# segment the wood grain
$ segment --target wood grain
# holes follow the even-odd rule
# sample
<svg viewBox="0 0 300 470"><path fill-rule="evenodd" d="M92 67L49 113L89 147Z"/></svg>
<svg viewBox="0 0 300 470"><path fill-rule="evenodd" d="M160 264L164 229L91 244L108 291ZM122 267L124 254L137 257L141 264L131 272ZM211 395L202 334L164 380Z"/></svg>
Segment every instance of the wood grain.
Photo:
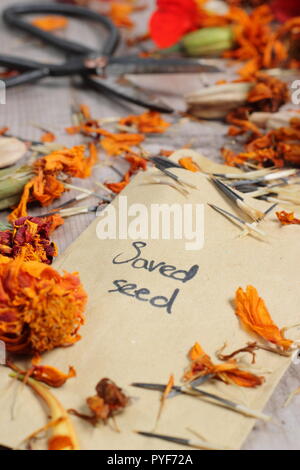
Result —
<svg viewBox="0 0 300 470"><path fill-rule="evenodd" d="M140 110L118 102L109 100L104 96L77 86L69 79L47 79L40 83L30 86L24 86L8 91L6 105L0 105L0 126L9 126L11 134L38 141L42 133L33 125L37 124L55 132L60 143L70 146L78 143L78 138L67 136L64 130L70 124L71 106L74 101L90 105L94 117L122 116ZM300 396L296 397L289 407L283 409L283 405L290 392L300 385L300 365L292 365L280 383L264 412L273 416L273 420L270 424L257 423L243 449L255 450L268 449L300 450L300 442L298 434L300 427L300 414L298 410L300 403ZM198 123L171 117L169 118L174 124L167 133L161 136L148 137L145 147L154 154L161 149L177 149L187 144L216 161L220 160L220 148L225 142L226 126L220 122ZM206 74L199 76L187 76L179 75L156 77L132 77L140 85L161 93L165 101L179 109L183 109L182 94L201 86L215 82L220 76ZM55 60L59 58L54 51L48 51L35 40L10 30L1 24L0 39L2 52L42 60ZM81 215L67 220L64 226L58 229L54 236L61 253L86 228L93 219L93 215ZM99 43L99 38L93 27L73 20L67 33L73 38L91 44ZM76 183L90 188L94 181L117 180L116 174L110 168L95 168L93 176L90 181L76 181ZM149 11L136 14L137 32L145 31ZM230 78L233 72L221 63L224 68L221 77ZM125 164L116 159L115 165L119 168L125 170ZM2 0L1 9L15 2ZM153 7L154 0L148 0L149 8ZM63 196L63 200L72 197L70 193ZM37 4L47 3L43 1L36 1ZM122 46L119 53L125 52ZM39 209L30 213L39 213Z"/></svg>

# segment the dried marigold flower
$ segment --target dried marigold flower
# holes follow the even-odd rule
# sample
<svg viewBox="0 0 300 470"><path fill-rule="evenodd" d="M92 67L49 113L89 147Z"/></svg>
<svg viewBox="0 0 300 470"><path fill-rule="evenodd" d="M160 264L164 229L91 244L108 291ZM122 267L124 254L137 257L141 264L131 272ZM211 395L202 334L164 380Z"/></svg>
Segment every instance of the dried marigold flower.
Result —
<svg viewBox="0 0 300 470"><path fill-rule="evenodd" d="M90 177L91 170L97 159L97 153L94 144L90 144L89 148L90 152L89 156L85 158L85 146L76 146L70 149L65 148L61 150L55 151L48 155L39 159L34 163L33 168L36 174L24 187L22 195L19 204L9 216L9 220L12 221L20 217L27 216L27 204L32 201L38 201L41 205L46 206L50 204L65 191L64 185L57 177L62 173L72 177L85 178Z"/></svg>
<svg viewBox="0 0 300 470"><path fill-rule="evenodd" d="M130 164L130 168L125 174L122 181L114 183L114 182L110 183L110 182L105 183L106 187L115 193L118 194L129 184L131 176L135 174L137 171L141 170L145 171L147 168L147 161L143 158L133 153L125 155L125 160Z"/></svg>
<svg viewBox="0 0 300 470"><path fill-rule="evenodd" d="M247 100L247 102L253 105L254 110L268 112L274 112L278 111L280 107L284 104L289 101L289 96L288 85L280 79L271 76L265 73L260 72L256 74L256 83L249 93Z"/></svg>
<svg viewBox="0 0 300 470"><path fill-rule="evenodd" d="M227 150L223 151L223 155L227 164L236 165L251 160L259 166L273 165L279 168L283 167L285 164L297 166L300 166L300 137L299 118L294 118L289 121L289 126L277 128L270 131L265 134L249 140L251 141L245 145L245 152L237 154Z"/></svg>
<svg viewBox="0 0 300 470"><path fill-rule="evenodd" d="M113 183L105 183L105 186L112 191L117 194L118 194L129 184L130 180L130 172L127 172L124 176L123 180L121 182Z"/></svg>
<svg viewBox="0 0 300 470"><path fill-rule="evenodd" d="M238 71L243 80L252 80L258 70L265 68L266 69L278 67L287 59L288 53L286 46L280 39L277 32L273 30L273 15L270 6L263 4L249 13L239 8L232 6L226 17L232 22L235 34L236 48L225 52L223 57L231 58L248 62Z"/></svg>
<svg viewBox="0 0 300 470"><path fill-rule="evenodd" d="M124 133L114 134L107 132L104 138L101 139L101 145L104 150L110 155L115 156L119 155L125 152L131 152L131 147L140 145L143 141L145 137L139 134L130 134Z"/></svg>
<svg viewBox="0 0 300 470"><path fill-rule="evenodd" d="M148 111L140 115L133 115L120 119L119 124L123 125L136 128L138 132L143 133L162 133L166 131L171 124L167 122L160 116L162 115L158 112L152 111Z"/></svg>
<svg viewBox="0 0 300 470"><path fill-rule="evenodd" d="M19 374L25 377L30 377L38 381L38 382L42 382L51 387L58 388L65 384L68 379L76 377L76 372L73 367L69 367L69 372L66 374L55 368L51 366L45 365L37 365L41 357L33 358L32 367L26 371L22 370L15 364L10 360L6 360L6 366Z"/></svg>
<svg viewBox="0 0 300 470"><path fill-rule="evenodd" d="M91 155L85 158L85 146L76 146L69 149L65 148L65 149L55 151L48 155L37 160L34 166L35 170L41 170L45 173L58 174L62 172L70 176L81 178L86 178L90 176L92 167L95 162L95 157Z"/></svg>
<svg viewBox="0 0 300 470"><path fill-rule="evenodd" d="M70 346L79 340L78 330L84 322L84 311L87 299L87 295L77 274L65 273L61 275L54 269L42 263L34 261L25 262L21 259L12 260L0 255L0 340L4 341L8 352L23 354L39 354L60 347Z"/></svg>
<svg viewBox="0 0 300 470"><path fill-rule="evenodd" d="M129 403L129 399L119 387L111 380L107 378L104 378L97 384L96 389L97 395L87 398L86 402L92 414L91 415L87 415L80 413L72 409L68 412L89 422L95 426L100 421L106 423L108 419L114 416L118 412L122 411Z"/></svg>
<svg viewBox="0 0 300 470"><path fill-rule="evenodd" d="M276 212L276 215L278 219L281 223L282 225L299 224L300 224L300 219L296 218L294 214L294 212L289 213L283 210L284 211L278 212Z"/></svg>
<svg viewBox="0 0 300 470"><path fill-rule="evenodd" d="M39 261L47 264L51 264L53 259L58 253L55 243L51 242L49 236L56 228L64 223L64 220L58 215L54 215L46 218L30 217L23 217L14 221L12 229L0 232L0 254L14 259L19 257L26 261Z"/></svg>
<svg viewBox="0 0 300 470"><path fill-rule="evenodd" d="M229 130L229 136L235 136L243 134L247 132L251 132L255 138L261 136L262 132L255 123L250 120L249 121L251 113L260 111L265 112L277 112L280 107L289 100L288 88L286 83L274 77L272 77L264 73L255 73L255 83L249 92L244 106L235 109L227 114L227 122L233 125Z"/></svg>
<svg viewBox="0 0 300 470"><path fill-rule="evenodd" d="M140 169L144 171L147 169L147 160L133 153L132 153L125 155L125 159L130 165L130 173L132 174L136 173Z"/></svg>
<svg viewBox="0 0 300 470"><path fill-rule="evenodd" d="M143 140L145 139L144 135L139 134L123 133L118 133L114 134L104 129L99 128L98 123L93 121L87 122L84 125L80 126L80 132L87 135L102 136L101 143L102 148L106 151L108 155L115 156L123 154L121 153L131 152L131 147L140 145Z"/></svg>
<svg viewBox="0 0 300 470"><path fill-rule="evenodd" d="M65 384L68 379L76 377L76 372L73 366L69 366L69 372L66 374L55 368L51 366L43 365L39 366L39 365L33 367L33 371L32 372L31 377L40 382L42 382L51 387L58 388Z"/></svg>
<svg viewBox="0 0 300 470"><path fill-rule="evenodd" d="M257 387L264 382L264 378L256 375L248 371L240 369L236 361L233 359L223 363L218 364L214 364L211 360L210 356L205 353L199 343L195 343L189 352L188 356L191 362L191 364L184 376L184 380L191 381L203 376L211 375L227 384L234 384L242 387L251 388Z"/></svg>
<svg viewBox="0 0 300 470"><path fill-rule="evenodd" d="M263 299L259 296L257 291L253 286L249 285L244 292L242 288L237 289L235 301L236 307L236 314L247 329L255 333L265 340L274 344L281 349L288 352L294 342L285 338L282 332L273 321Z"/></svg>

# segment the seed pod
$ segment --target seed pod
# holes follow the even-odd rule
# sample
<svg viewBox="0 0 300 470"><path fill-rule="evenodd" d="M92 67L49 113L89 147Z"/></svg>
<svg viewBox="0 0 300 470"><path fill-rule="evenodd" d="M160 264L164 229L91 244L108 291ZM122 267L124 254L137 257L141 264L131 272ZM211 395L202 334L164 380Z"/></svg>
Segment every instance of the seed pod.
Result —
<svg viewBox="0 0 300 470"><path fill-rule="evenodd" d="M7 206L3 206L3 200L7 200L9 204L10 199L15 197L21 194L25 185L30 179L32 177L33 173L30 167L24 166L25 167L16 168L8 170L4 170L0 171L0 201L1 209L11 207L11 205Z"/></svg>
<svg viewBox="0 0 300 470"><path fill-rule="evenodd" d="M199 57L208 56L219 57L223 52L233 48L235 41L234 32L230 26L222 26L218 27L208 27L197 30L187 34L176 44L169 48L159 50L160 54L167 54L181 52L188 56Z"/></svg>
<svg viewBox="0 0 300 470"><path fill-rule="evenodd" d="M24 156L27 151L27 148L24 142L12 137L0 137L0 168L4 168L10 166L14 164Z"/></svg>
<svg viewBox="0 0 300 470"><path fill-rule="evenodd" d="M250 90L253 84L249 83L228 83L230 84L217 85L199 90L188 95L185 98L188 108L188 112L199 118L208 119L224 118L228 113L228 112L245 104Z"/></svg>
<svg viewBox="0 0 300 470"><path fill-rule="evenodd" d="M180 42L182 48L187 56L219 56L223 52L232 48L234 44L234 34L231 27L223 26L225 27L215 27L203 28L185 35Z"/></svg>
<svg viewBox="0 0 300 470"><path fill-rule="evenodd" d="M276 129L282 127L289 127L291 123L291 119L295 118L299 118L299 113L295 112L295 113L284 111L275 113L261 112L255 112L250 115L249 120L256 125L261 128L272 129Z"/></svg>

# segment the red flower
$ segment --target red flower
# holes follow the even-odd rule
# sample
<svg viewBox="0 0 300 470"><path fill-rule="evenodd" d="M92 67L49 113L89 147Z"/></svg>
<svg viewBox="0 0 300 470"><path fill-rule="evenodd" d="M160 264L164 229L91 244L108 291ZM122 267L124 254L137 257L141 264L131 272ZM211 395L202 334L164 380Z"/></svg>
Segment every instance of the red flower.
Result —
<svg viewBox="0 0 300 470"><path fill-rule="evenodd" d="M157 0L157 9L152 16L150 20L150 33L153 40L160 48L169 47L173 45L180 40L183 35L197 28L197 22L198 10L195 0Z"/></svg>
<svg viewBox="0 0 300 470"><path fill-rule="evenodd" d="M272 7L276 17L281 21L283 22L292 17L299 16L300 16L300 4L299 0L274 0Z"/></svg>

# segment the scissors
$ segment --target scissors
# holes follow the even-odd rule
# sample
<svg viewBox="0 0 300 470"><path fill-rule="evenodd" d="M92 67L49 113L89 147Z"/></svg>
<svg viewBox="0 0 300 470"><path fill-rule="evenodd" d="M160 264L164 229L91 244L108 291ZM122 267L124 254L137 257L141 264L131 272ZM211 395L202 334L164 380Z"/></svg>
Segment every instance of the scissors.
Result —
<svg viewBox="0 0 300 470"><path fill-rule="evenodd" d="M190 382L188 387L184 386L173 386L167 398L172 398L179 395L189 395L196 398L201 396L210 400L215 403L230 409L246 416L262 420L268 422L270 417L258 411L254 410L242 405L204 390L198 387L215 377L211 374L208 375L202 376ZM163 393L166 389L166 384L148 383L134 382L130 386L153 391L158 391Z"/></svg>
<svg viewBox="0 0 300 470"><path fill-rule="evenodd" d="M129 87L119 83L117 79L127 73L172 73L176 72L195 73L206 72L210 73L220 71L217 67L202 63L200 59L168 58L170 59L142 58L136 56L114 57L121 38L118 30L109 18L91 10L83 7L71 5L58 5L49 3L44 5L28 4L19 4L9 7L3 11L3 21L9 26L25 32L39 39L44 43L50 45L60 51L67 57L63 64L55 64L43 63L23 58L0 54L0 65L20 72L18 75L4 79L7 88L36 81L48 77L55 77L79 75L87 86L96 90L103 94L133 103L142 107L166 113L173 113L173 109L164 103L158 100L142 89ZM22 18L27 14L55 14L74 17L79 19L90 20L103 27L107 34L105 41L100 49L94 49L83 44L59 37L49 32L42 30Z"/></svg>

